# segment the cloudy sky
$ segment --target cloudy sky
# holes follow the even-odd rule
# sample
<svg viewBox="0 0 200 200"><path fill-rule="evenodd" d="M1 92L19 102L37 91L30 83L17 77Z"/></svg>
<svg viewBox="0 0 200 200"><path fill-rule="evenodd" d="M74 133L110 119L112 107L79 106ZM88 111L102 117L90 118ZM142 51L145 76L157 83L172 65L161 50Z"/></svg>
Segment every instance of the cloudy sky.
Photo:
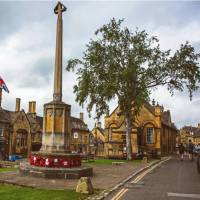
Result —
<svg viewBox="0 0 200 200"><path fill-rule="evenodd" d="M3 108L11 110L15 110L15 98L20 96L22 108L27 112L28 106L28 101L37 100L37 113L42 116L43 108L43 104L52 100L53 86L53 74L55 47L56 16L53 12L56 1L36 2L26 1L10 2L4 2L0 1L0 74L5 81L11 93L3 93ZM109 21L114 17L118 19L125 18L125 25L134 31L137 26L140 29L144 29L151 35L157 35L160 41L161 48L174 50L187 40L194 45L197 51L200 51L200 2L162 2L108 1L72 1L68 2L63 2L66 6L68 10L64 14L63 18L64 22L63 60L64 66L69 58L81 58L82 54L89 39L93 37L96 29ZM151 97L171 111L172 119L178 127L185 125L192 125L196 126L200 119L200 91L195 93L192 101L190 101L186 92L180 93L176 93L172 98L168 93L165 88L161 88L152 93ZM86 121L91 129L94 124L93 118L89 118L84 108L79 107L75 100L75 96L72 88L76 81L75 74L67 72L63 69L63 100L67 103L72 105L72 115L78 117L80 112L84 112ZM116 106L115 102L111 102L111 111Z"/></svg>

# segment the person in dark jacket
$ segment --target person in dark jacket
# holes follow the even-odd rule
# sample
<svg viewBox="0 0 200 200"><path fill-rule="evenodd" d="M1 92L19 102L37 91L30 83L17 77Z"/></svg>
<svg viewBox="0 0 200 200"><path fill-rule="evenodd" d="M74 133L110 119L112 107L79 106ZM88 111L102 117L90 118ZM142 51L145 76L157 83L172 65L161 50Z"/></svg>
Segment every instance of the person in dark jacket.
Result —
<svg viewBox="0 0 200 200"><path fill-rule="evenodd" d="M190 139L188 145L189 161L190 160L194 161L193 160L193 157L194 145Z"/></svg>
<svg viewBox="0 0 200 200"><path fill-rule="evenodd" d="M184 151L185 153L185 148L182 142L179 147L179 152L181 161L183 161Z"/></svg>

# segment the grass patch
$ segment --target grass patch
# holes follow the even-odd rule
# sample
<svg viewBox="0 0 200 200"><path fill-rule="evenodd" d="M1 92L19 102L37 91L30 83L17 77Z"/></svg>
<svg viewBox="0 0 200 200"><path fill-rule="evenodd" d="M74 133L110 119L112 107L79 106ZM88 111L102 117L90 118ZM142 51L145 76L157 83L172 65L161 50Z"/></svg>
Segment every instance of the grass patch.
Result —
<svg viewBox="0 0 200 200"><path fill-rule="evenodd" d="M93 160L90 160L86 162L86 164L93 165L112 165L113 162L122 162L132 164L137 164L141 163L141 160L134 160L130 161L124 160L107 159L97 159Z"/></svg>
<svg viewBox="0 0 200 200"><path fill-rule="evenodd" d="M76 193L75 190L70 189L64 190L54 190L38 189L34 189L26 187L21 187L9 185L6 185L0 184L0 199L7 200L82 200L86 198L88 196L87 195Z"/></svg>
<svg viewBox="0 0 200 200"><path fill-rule="evenodd" d="M0 172L4 172L15 171L19 169L17 168L0 168Z"/></svg>

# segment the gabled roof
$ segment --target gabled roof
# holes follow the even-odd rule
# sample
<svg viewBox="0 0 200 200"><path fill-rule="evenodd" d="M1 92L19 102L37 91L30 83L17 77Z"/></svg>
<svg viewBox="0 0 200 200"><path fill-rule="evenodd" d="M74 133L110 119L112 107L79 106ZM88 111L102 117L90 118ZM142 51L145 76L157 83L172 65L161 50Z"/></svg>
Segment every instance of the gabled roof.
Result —
<svg viewBox="0 0 200 200"><path fill-rule="evenodd" d="M97 131L98 129L100 133L104 136L104 129L99 127L96 127Z"/></svg>
<svg viewBox="0 0 200 200"><path fill-rule="evenodd" d="M146 102L145 104L144 102L144 106L154 115L155 115L155 111L154 106L153 107L150 103Z"/></svg>

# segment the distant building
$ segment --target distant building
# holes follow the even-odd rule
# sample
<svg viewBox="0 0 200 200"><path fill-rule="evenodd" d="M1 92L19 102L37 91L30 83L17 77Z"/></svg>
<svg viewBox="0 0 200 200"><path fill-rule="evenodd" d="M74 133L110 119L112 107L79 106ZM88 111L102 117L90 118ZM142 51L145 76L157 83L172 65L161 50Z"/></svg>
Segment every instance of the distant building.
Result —
<svg viewBox="0 0 200 200"><path fill-rule="evenodd" d="M194 144L198 145L196 144L200 144L200 124L198 124L197 127L189 126L185 126L180 129L180 142L184 144L188 144L190 139Z"/></svg>
<svg viewBox="0 0 200 200"><path fill-rule="evenodd" d="M166 155L174 152L176 147L176 136L178 131L171 119L170 111L164 111L164 107L157 105L150 105L149 103L145 103L142 108L133 125L131 136L132 149L132 153L134 157L138 152L146 152L151 155L154 156ZM96 126L92 131L93 136L100 142L98 142L97 155L99 155L110 158L122 158L126 156L126 137L125 133L126 129L124 120L124 116L121 114L119 106L109 115L105 116L105 127L103 130L102 127Z"/></svg>
<svg viewBox="0 0 200 200"><path fill-rule="evenodd" d="M97 122L99 123L95 124L95 126L92 131L93 140L94 148L95 146L94 151L95 156L100 157L105 157L104 145L105 143L105 134L104 130L101 126L101 122Z"/></svg>
<svg viewBox="0 0 200 200"><path fill-rule="evenodd" d="M80 118L71 117L71 135L70 150L73 152L81 153L85 154L90 152L90 132L87 125L84 122L84 117L83 113L80 113Z"/></svg>

